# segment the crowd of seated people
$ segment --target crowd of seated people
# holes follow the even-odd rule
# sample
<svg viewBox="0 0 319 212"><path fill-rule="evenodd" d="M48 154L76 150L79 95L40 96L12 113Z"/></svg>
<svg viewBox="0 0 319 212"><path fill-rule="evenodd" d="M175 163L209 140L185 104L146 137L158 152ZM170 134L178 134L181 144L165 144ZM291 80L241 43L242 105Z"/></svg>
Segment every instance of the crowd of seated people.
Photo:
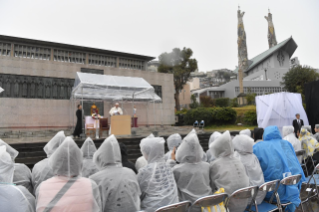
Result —
<svg viewBox="0 0 319 212"><path fill-rule="evenodd" d="M319 134L319 125L316 125L316 134L312 135L306 128L302 128L298 140L291 126L284 126L281 133L277 126L270 126L264 129L256 128L251 136L251 130L244 130L233 138L228 130L222 133L214 132L209 139L209 148L205 154L194 129L183 138L178 134L174 134L168 137L167 144L169 150L165 155L165 139L151 135L141 140L140 145L141 156L134 165L127 158L127 151L125 145L117 141L116 137L112 135L105 139L98 150L91 138L87 138L80 149L71 137L66 137L63 131L57 133L44 147L47 158L40 161L33 167L32 172L23 164L14 164L18 152L5 142L0 139L0 199L1 211L54 212L66 211L71 212L91 212L140 211L152 212L161 207L187 200L193 203L199 198L217 193L226 192L229 196L236 190L250 186L259 186L266 182L283 179L287 175L302 175L299 183L293 186L279 185L278 194L281 202L293 202L287 209L293 211L300 205L299 192L301 183L305 181L305 176L300 164L302 158L297 158L295 151L307 148L307 156L312 156L319 147L317 139ZM246 201L233 201L228 207L230 212L243 212L250 200ZM257 204L270 198L271 193L259 192L256 198ZM191 206L190 212L202 211L199 206Z"/></svg>

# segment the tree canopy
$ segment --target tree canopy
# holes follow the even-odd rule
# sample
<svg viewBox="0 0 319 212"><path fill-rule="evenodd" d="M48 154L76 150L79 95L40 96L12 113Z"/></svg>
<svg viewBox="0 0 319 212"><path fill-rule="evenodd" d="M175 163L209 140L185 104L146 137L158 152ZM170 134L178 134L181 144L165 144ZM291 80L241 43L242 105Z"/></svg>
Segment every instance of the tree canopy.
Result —
<svg viewBox="0 0 319 212"><path fill-rule="evenodd" d="M319 79L319 73L318 73L312 68L308 66L303 66L299 65L292 68L284 75L282 79L283 79L282 84L283 84L285 89L290 92L302 92L305 84Z"/></svg>
<svg viewBox="0 0 319 212"><path fill-rule="evenodd" d="M159 56L159 63L158 72L163 73L171 73L174 75L174 79L175 91L174 97L176 105L176 109L178 110L180 109L179 98L179 94L188 80L190 76L190 73L195 71L198 68L196 59L192 58L193 52L190 48L185 48L185 46L182 50L178 48L173 49L173 51L169 53L164 53Z"/></svg>

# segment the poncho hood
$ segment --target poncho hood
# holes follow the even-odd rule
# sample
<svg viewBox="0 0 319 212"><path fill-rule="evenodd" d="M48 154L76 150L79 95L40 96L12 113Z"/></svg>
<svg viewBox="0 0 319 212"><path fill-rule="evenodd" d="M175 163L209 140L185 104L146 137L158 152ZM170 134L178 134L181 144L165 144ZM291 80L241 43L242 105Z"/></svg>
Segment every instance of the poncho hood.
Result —
<svg viewBox="0 0 319 212"><path fill-rule="evenodd" d="M234 152L233 143L232 145L231 137L229 131L225 131L222 135L217 138L210 146L210 148L213 154L216 158L228 156L233 154Z"/></svg>
<svg viewBox="0 0 319 212"><path fill-rule="evenodd" d="M277 139L281 140L282 138L282 137L279 130L277 126L270 126L266 128L265 128L263 136L263 140L265 141Z"/></svg>

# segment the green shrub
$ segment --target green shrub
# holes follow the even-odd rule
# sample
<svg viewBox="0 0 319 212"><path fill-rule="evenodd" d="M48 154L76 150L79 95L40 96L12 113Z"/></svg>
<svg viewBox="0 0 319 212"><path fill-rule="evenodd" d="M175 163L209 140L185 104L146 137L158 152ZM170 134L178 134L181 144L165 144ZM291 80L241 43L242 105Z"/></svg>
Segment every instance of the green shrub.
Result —
<svg viewBox="0 0 319 212"><path fill-rule="evenodd" d="M211 97L207 96L201 96L200 99L201 106L206 107L213 107L214 105L214 101Z"/></svg>
<svg viewBox="0 0 319 212"><path fill-rule="evenodd" d="M185 124L189 125L193 125L193 124L196 120L200 122L202 120L206 121L205 122L205 125L211 125L212 123L213 112L210 109L202 107L197 107L199 108L189 110L184 117L184 120Z"/></svg>
<svg viewBox="0 0 319 212"><path fill-rule="evenodd" d="M182 115L180 114L185 115L186 114L188 110L185 108L181 109L183 110L177 111L176 110L175 115Z"/></svg>
<svg viewBox="0 0 319 212"><path fill-rule="evenodd" d="M231 99L230 102L231 105L229 106L234 107L238 107L238 102L237 98L233 98L235 99Z"/></svg>
<svg viewBox="0 0 319 212"><path fill-rule="evenodd" d="M234 124L236 120L237 115L236 111L229 107L225 107L223 108L214 108L213 116L215 124Z"/></svg>
<svg viewBox="0 0 319 212"><path fill-rule="evenodd" d="M247 101L247 104L250 105L255 104L255 101L256 93L250 93L246 94L246 97L245 97Z"/></svg>
<svg viewBox="0 0 319 212"><path fill-rule="evenodd" d="M200 107L198 108L187 111L186 115L184 117L185 124L190 125L192 125L196 120L200 122L202 120L204 120L206 126L216 124L214 125L223 124L231 124L235 123L237 115L236 111L231 108L228 107L220 108L221 107L211 108Z"/></svg>
<svg viewBox="0 0 319 212"><path fill-rule="evenodd" d="M195 95L191 95L191 104L189 104L189 106L191 109L195 109L195 108L199 107L199 103L197 102L196 97Z"/></svg>
<svg viewBox="0 0 319 212"><path fill-rule="evenodd" d="M256 111L252 110L245 112L243 119L244 123L248 125L257 125L257 116Z"/></svg>
<svg viewBox="0 0 319 212"><path fill-rule="evenodd" d="M229 98L217 98L219 99L215 99L215 105L218 107L228 107L229 105Z"/></svg>

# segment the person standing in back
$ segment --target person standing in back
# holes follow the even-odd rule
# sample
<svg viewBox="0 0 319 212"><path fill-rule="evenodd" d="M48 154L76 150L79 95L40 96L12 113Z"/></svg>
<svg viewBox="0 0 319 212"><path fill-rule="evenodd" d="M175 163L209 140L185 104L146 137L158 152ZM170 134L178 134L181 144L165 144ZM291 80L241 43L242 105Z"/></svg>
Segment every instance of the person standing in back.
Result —
<svg viewBox="0 0 319 212"><path fill-rule="evenodd" d="M301 127L304 126L304 123L302 119L300 119L300 114L298 113L296 114L296 118L297 119L293 120L292 126L293 124L295 134L297 138L299 138L300 130L301 132Z"/></svg>

